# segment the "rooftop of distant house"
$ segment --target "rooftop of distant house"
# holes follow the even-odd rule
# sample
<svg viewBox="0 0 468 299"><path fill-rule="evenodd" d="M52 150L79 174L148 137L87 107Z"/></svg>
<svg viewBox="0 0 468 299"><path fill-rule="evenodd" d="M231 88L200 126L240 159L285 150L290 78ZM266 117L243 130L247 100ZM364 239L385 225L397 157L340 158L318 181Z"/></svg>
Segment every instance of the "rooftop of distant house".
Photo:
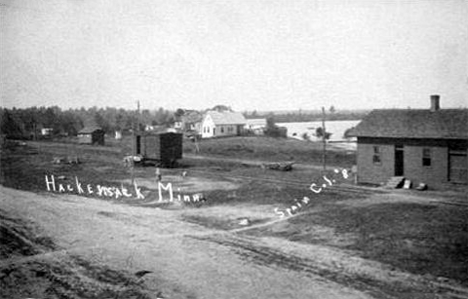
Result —
<svg viewBox="0 0 468 299"><path fill-rule="evenodd" d="M235 112L227 111L223 112L213 111L209 111L205 114L210 116L215 124L218 125L242 125L246 124L246 120L243 115L239 112Z"/></svg>
<svg viewBox="0 0 468 299"><path fill-rule="evenodd" d="M78 134L85 134L92 133L99 130L102 131L102 128L97 126L87 126L85 127L78 132Z"/></svg>

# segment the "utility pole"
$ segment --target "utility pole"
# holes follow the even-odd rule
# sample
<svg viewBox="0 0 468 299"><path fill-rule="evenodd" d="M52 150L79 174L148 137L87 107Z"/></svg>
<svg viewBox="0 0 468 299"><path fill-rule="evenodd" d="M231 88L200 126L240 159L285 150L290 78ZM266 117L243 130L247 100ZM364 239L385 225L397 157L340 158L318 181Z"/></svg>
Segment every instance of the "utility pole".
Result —
<svg viewBox="0 0 468 299"><path fill-rule="evenodd" d="M135 163L134 159L135 155L135 141L136 143L135 136L135 122L133 119L132 124L132 141L131 139L132 145L131 163L131 181L132 187L134 184L134 169Z"/></svg>
<svg viewBox="0 0 468 299"><path fill-rule="evenodd" d="M33 125L34 141L37 141L37 125L35 121L33 119Z"/></svg>
<svg viewBox="0 0 468 299"><path fill-rule="evenodd" d="M134 121L132 123L132 154L131 173L131 182L133 187L135 180L135 176L134 172L135 164L136 146L135 129L136 131L135 124L135 118ZM136 117L137 127L139 127L138 118L140 110L140 103L141 102L137 101L137 113Z"/></svg>
<svg viewBox="0 0 468 299"><path fill-rule="evenodd" d="M326 168L326 137L325 118L325 109L326 108L322 107L322 132L323 150L322 159L323 165L323 169L325 172Z"/></svg>

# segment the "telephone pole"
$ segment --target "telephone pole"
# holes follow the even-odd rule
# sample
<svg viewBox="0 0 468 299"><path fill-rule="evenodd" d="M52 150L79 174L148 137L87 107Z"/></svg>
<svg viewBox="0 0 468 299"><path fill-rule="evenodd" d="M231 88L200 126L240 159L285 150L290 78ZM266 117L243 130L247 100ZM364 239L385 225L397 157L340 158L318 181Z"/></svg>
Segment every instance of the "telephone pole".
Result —
<svg viewBox="0 0 468 299"><path fill-rule="evenodd" d="M326 136L325 119L326 115L325 114L325 109L326 108L322 107L322 132L323 150L322 156L323 168L324 172L326 169Z"/></svg>
<svg viewBox="0 0 468 299"><path fill-rule="evenodd" d="M135 165L136 146L135 129L136 131L135 125L135 121L136 119L137 127L139 127L138 118L140 111L140 103L141 102L137 101L137 113L135 118L133 122L132 123L132 152L131 175L131 182L133 187L135 179L134 171Z"/></svg>

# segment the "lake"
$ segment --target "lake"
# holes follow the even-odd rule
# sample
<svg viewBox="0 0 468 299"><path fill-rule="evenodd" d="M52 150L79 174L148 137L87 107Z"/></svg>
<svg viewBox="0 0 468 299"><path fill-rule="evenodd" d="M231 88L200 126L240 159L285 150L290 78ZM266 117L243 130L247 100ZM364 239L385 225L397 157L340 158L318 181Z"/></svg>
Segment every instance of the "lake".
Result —
<svg viewBox="0 0 468 299"><path fill-rule="evenodd" d="M307 133L311 141L316 141L320 140L315 136L315 131L317 127L322 127L322 121L315 121L313 122L301 122L281 123L277 123L278 126L286 127L288 137L295 138L302 140L303 133ZM344 141L346 140L343 136L344 132L349 128L356 126L361 120L345 120L343 121L326 121L325 125L326 131L332 133L329 141L333 142Z"/></svg>

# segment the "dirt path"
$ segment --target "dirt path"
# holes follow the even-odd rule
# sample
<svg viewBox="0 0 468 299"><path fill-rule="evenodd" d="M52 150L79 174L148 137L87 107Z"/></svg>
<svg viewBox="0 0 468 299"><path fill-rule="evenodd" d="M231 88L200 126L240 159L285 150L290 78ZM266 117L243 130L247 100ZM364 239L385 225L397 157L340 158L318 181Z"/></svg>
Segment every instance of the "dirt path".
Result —
<svg viewBox="0 0 468 299"><path fill-rule="evenodd" d="M242 234L246 230L284 222L278 219L244 228L228 230L215 230L181 220L187 214L230 218L242 211L250 216L261 215L265 206L220 206L194 210L163 210L156 208L139 207L112 203L107 201L70 195L42 195L0 187L0 211L14 217L33 222L43 229L45 234L51 237L58 247L53 251L27 257L6 259L0 262L0 269L32 261L36 258L66 258L70 255L76 255L93 262L118 270L125 270L133 273L144 270L154 272L143 277L148 290L161 290L165 298L399 298L403 291L412 298L467 298L467 289L404 272L380 263L360 258L355 253L317 244L304 244L292 242L282 238L256 237ZM374 200L390 201L401 200L400 196L385 194L375 195ZM412 196L410 201L421 201L420 197ZM359 204L371 204L363 200Z"/></svg>
<svg viewBox="0 0 468 299"><path fill-rule="evenodd" d="M85 258L104 263L111 267L132 271L149 270L155 273L146 276L145 280L149 288L162 289L166 298L372 298L366 294L328 280L314 274L263 264L254 263L233 252L230 247L199 237L212 232L215 237L219 232L178 220L175 212L114 204L104 201L70 195L66 196L47 196L0 187L1 195L0 208L10 215L35 222L51 236L60 249L47 255L59 254L66 252L77 254ZM7 260L2 263L21 263L21 260Z"/></svg>

